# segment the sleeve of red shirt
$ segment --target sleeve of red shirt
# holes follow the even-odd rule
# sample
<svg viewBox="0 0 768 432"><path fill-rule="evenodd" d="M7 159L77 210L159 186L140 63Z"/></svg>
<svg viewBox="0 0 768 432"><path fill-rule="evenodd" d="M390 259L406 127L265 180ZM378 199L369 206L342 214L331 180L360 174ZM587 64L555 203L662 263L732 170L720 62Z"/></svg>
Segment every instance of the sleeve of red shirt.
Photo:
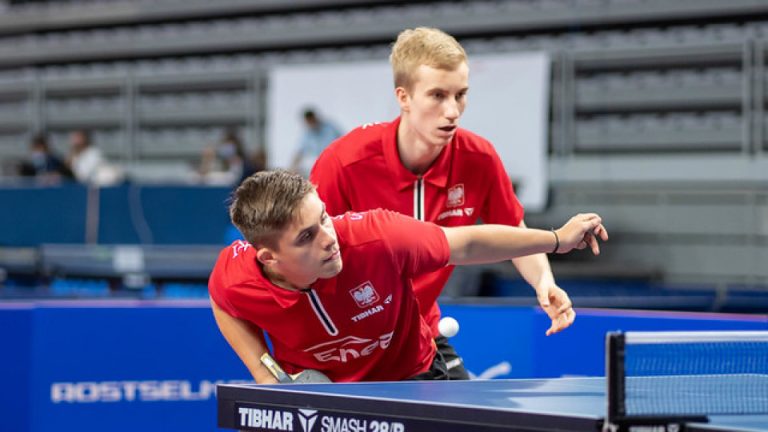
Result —
<svg viewBox="0 0 768 432"><path fill-rule="evenodd" d="M211 299L225 312L234 317L239 317L237 310L231 305L227 290L225 288L226 282L225 280L226 272L225 268L231 254L230 250L232 246L229 246L221 251L214 267L208 281L208 289Z"/></svg>
<svg viewBox="0 0 768 432"><path fill-rule="evenodd" d="M491 158L491 163L487 175L491 176L490 185L490 191L483 206L483 210L480 216L484 223L518 226L523 221L524 215L524 209L515 194L510 178L497 153L492 148L488 151Z"/></svg>
<svg viewBox="0 0 768 432"><path fill-rule="evenodd" d="M339 215L352 210L344 192L345 184L340 162L333 151L333 145L324 151L319 157L314 165L310 174L310 180L317 188L318 195L325 204L327 213L332 216Z"/></svg>
<svg viewBox="0 0 768 432"><path fill-rule="evenodd" d="M419 221L392 211L378 210L382 217L384 238L397 262L401 263L403 274L415 276L437 270L448 264L450 257L450 251L447 239L442 229L433 223Z"/></svg>

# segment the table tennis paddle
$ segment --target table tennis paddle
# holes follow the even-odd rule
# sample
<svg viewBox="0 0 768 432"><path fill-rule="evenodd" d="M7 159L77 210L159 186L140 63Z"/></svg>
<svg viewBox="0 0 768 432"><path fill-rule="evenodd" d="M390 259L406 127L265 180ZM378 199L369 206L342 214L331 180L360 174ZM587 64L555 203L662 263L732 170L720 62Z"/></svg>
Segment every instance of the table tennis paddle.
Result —
<svg viewBox="0 0 768 432"><path fill-rule="evenodd" d="M264 353L261 357L261 362L280 383L328 383L332 382L327 376L317 370L309 369L303 371L299 373L290 375L286 373L272 357L269 353Z"/></svg>
<svg viewBox="0 0 768 432"><path fill-rule="evenodd" d="M311 369L307 369L297 374L290 375L293 380L293 383L330 383L332 382L326 375L319 371Z"/></svg>

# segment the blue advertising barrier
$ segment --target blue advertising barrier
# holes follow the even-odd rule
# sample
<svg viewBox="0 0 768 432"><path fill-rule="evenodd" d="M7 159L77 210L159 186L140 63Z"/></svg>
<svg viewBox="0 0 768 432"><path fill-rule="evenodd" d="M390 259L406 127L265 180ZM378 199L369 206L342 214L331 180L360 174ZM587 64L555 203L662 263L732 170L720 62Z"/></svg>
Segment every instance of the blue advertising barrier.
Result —
<svg viewBox="0 0 768 432"><path fill-rule="evenodd" d="M86 302L46 302L6 305L0 308L2 359L2 382L0 416L2 423L0 430L21 431L74 430L81 431L210 431L216 429L214 385L218 382L249 382L251 376L220 335L206 301L149 303L145 302L90 301Z"/></svg>
<svg viewBox="0 0 768 432"><path fill-rule="evenodd" d="M216 429L215 383L250 381L250 375L218 331L207 301L144 302L132 301L49 302L0 303L0 348L0 383L0 431L39 432L51 430L104 431L208 431ZM445 305L442 314L455 317L461 324L459 334L451 339L472 373L482 378L507 377L521 378L572 375L602 375L604 334L610 330L768 330L768 317L762 316L591 310L579 310L575 325L562 333L548 337L543 335L549 325L547 317L537 309L506 306L470 305Z"/></svg>
<svg viewBox="0 0 768 432"><path fill-rule="evenodd" d="M30 381L33 349L31 340L32 330L32 305L27 304L13 305L0 304L0 361L0 416L0 424L3 431L30 431L29 422L31 415L30 408Z"/></svg>

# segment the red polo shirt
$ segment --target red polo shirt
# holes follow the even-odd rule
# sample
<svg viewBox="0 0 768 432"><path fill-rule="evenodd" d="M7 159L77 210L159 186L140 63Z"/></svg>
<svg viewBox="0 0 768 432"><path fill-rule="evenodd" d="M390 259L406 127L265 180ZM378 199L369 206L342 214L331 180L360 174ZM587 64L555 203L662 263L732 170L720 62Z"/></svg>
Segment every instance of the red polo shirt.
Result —
<svg viewBox="0 0 768 432"><path fill-rule="evenodd" d="M333 219L341 252L343 270L331 279L319 279L303 292L287 290L274 285L265 277L257 263L254 248L246 242L237 241L222 251L209 279L209 292L216 304L231 316L251 322L268 333L273 344L275 358L289 374L306 369L321 370L334 381L381 381L405 379L428 370L435 352L430 329L420 315L411 282L412 277L444 267L450 258L448 244L442 229L435 225L416 221L390 211L377 210L364 213L348 213Z"/></svg>
<svg viewBox="0 0 768 432"><path fill-rule="evenodd" d="M458 128L452 141L423 176L417 176L406 169L400 161L397 145L399 118L390 123L367 124L354 130L336 141L323 152L313 168L310 178L316 186L329 214L341 214L347 211L362 211L378 208L384 208L447 227L475 224L479 220L488 223L518 226L523 219L524 210L514 193L512 185L501 161L490 142L464 129ZM414 279L414 287L420 302L421 311L436 338L440 312L436 300L453 270L452 265Z"/></svg>

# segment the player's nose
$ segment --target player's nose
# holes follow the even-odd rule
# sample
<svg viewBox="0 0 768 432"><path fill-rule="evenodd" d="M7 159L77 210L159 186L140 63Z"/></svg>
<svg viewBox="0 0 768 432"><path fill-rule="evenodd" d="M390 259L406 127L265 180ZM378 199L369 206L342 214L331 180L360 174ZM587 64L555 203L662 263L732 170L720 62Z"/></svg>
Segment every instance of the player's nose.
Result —
<svg viewBox="0 0 768 432"><path fill-rule="evenodd" d="M444 110L444 114L447 119L453 120L457 119L461 114L461 109L459 105L459 101L454 98L446 98Z"/></svg>
<svg viewBox="0 0 768 432"><path fill-rule="evenodd" d="M320 231L320 238L321 244L324 249L329 250L333 248L336 244L336 240L335 231L330 227L322 227Z"/></svg>

